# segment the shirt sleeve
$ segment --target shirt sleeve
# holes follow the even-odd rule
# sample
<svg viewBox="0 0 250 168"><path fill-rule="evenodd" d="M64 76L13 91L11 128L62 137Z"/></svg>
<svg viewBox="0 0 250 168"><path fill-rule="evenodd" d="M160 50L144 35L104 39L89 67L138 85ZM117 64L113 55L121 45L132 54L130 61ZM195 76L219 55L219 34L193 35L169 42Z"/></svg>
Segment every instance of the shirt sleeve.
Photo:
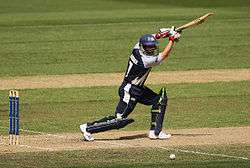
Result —
<svg viewBox="0 0 250 168"><path fill-rule="evenodd" d="M134 49L140 49L139 42L135 44Z"/></svg>
<svg viewBox="0 0 250 168"><path fill-rule="evenodd" d="M139 42L134 46L134 51L137 51L138 55L140 55L140 56L142 60L142 62L145 68L154 67L152 66L160 65L162 63L163 59L162 53L160 53L156 56L150 56L146 55L140 51Z"/></svg>
<svg viewBox="0 0 250 168"><path fill-rule="evenodd" d="M159 53L158 56L152 56L142 55L141 57L145 68L153 67L154 66L158 65L162 63L163 59L162 53Z"/></svg>

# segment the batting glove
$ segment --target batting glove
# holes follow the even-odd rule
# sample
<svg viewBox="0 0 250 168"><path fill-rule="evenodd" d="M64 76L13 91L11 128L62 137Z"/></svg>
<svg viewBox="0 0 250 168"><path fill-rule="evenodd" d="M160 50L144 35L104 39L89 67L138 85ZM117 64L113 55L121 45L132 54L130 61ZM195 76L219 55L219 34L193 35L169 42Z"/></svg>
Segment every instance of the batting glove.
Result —
<svg viewBox="0 0 250 168"><path fill-rule="evenodd" d="M178 42L181 36L181 34L175 31L173 31L169 38L169 40L175 42L175 41Z"/></svg>
<svg viewBox="0 0 250 168"><path fill-rule="evenodd" d="M175 29L175 25L174 27L173 25L169 31L170 36L172 36L176 33Z"/></svg>
<svg viewBox="0 0 250 168"><path fill-rule="evenodd" d="M159 29L160 34L161 33L165 33L170 31L172 29L170 28L163 28Z"/></svg>
<svg viewBox="0 0 250 168"><path fill-rule="evenodd" d="M161 28L157 34L156 35L156 39L164 38L169 37L169 33L171 29L169 28Z"/></svg>

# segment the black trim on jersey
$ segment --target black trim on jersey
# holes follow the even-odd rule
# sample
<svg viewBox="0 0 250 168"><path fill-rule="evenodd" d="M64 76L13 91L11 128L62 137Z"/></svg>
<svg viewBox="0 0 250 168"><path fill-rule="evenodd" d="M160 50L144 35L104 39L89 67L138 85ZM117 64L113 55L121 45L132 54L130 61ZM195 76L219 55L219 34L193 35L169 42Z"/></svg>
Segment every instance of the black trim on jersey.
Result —
<svg viewBox="0 0 250 168"><path fill-rule="evenodd" d="M140 54L139 49L133 49L132 54L137 61L137 63L136 65L130 57L129 59L125 75L124 80L126 83L130 83L137 78L141 79L146 73L151 70L151 67L147 68L145 68ZM145 79L142 83L138 84L141 86L143 86L143 85L147 78L147 75Z"/></svg>
<svg viewBox="0 0 250 168"><path fill-rule="evenodd" d="M139 49L133 49L132 53L134 57L138 60L138 64L136 65L143 66L145 68L141 57L142 57L139 51Z"/></svg>

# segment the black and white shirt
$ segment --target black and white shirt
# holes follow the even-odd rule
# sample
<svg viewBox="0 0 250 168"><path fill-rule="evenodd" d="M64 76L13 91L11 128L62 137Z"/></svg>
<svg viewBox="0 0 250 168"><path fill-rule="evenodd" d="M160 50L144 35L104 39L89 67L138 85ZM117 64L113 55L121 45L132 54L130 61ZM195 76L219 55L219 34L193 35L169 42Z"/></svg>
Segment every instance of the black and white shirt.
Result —
<svg viewBox="0 0 250 168"><path fill-rule="evenodd" d="M157 54L159 55L153 56L144 54L140 49L139 44L138 42L134 47L131 55L129 58L128 64L124 79L124 82L132 84L138 86L143 86L150 72L152 67L160 64L163 60L162 53Z"/></svg>

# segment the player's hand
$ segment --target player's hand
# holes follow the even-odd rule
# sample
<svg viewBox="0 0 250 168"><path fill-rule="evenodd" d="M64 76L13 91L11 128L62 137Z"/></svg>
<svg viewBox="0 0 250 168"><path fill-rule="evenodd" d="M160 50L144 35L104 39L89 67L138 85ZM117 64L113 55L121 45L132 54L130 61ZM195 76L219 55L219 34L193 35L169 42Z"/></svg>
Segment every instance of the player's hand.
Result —
<svg viewBox="0 0 250 168"><path fill-rule="evenodd" d="M171 29L169 28L161 28L157 34L156 35L156 39L164 38L169 37L169 33Z"/></svg>
<svg viewBox="0 0 250 168"><path fill-rule="evenodd" d="M159 29L160 34L161 33L165 33L170 31L172 29L170 28L163 28Z"/></svg>
<svg viewBox="0 0 250 168"><path fill-rule="evenodd" d="M174 41L178 42L181 36L181 34L175 31L172 31L170 36L169 39L171 41L176 42Z"/></svg>
<svg viewBox="0 0 250 168"><path fill-rule="evenodd" d="M169 31L170 36L173 36L176 32L175 28L176 30L175 26L172 26Z"/></svg>

